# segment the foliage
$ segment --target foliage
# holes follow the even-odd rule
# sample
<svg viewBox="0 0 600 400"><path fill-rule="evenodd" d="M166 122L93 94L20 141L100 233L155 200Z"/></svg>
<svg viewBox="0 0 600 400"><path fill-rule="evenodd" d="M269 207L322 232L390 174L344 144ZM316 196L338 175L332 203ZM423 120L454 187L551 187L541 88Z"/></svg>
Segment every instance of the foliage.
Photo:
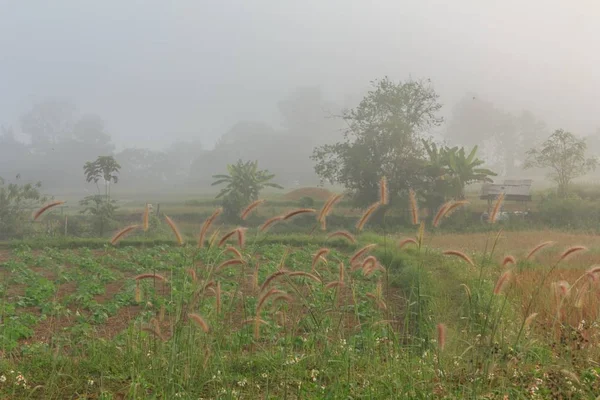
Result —
<svg viewBox="0 0 600 400"><path fill-rule="evenodd" d="M29 183L25 184L11 183L6 183L4 179L0 176L0 239L23 237L24 230L28 225L26 221L30 216L33 209L38 207L48 199L40 193L41 184L40 182L33 184Z"/></svg>
<svg viewBox="0 0 600 400"><path fill-rule="evenodd" d="M425 179L423 172L424 160L420 136L430 128L441 124L443 118L436 116L441 107L436 93L428 81L409 81L396 83L387 78L372 83L373 88L369 91L356 108L345 112L342 117L349 127L344 133L344 141L315 148L311 158L316 162L315 170L322 180L341 184L351 192L356 205L365 206L374 202L377 198L379 179L383 176L387 177L391 203L410 187L417 189L421 187Z"/></svg>
<svg viewBox="0 0 600 400"><path fill-rule="evenodd" d="M478 146L474 146L467 156L464 147L459 148L455 147L450 148L446 146L438 148L435 143L430 143L423 141L429 159L426 169L429 176L433 183L433 194L441 198L443 202L449 199L465 199L465 187L469 184L476 182L492 182L491 176L498 175L491 170L479 167L485 162L476 157Z"/></svg>
<svg viewBox="0 0 600 400"><path fill-rule="evenodd" d="M87 182L94 182L96 185L100 179L103 179L105 186L105 195L108 199L110 196L110 183L114 181L115 185L118 181L118 174L121 167L117 161L111 156L99 156L95 161L91 162L89 161L84 164L84 172Z"/></svg>
<svg viewBox="0 0 600 400"><path fill-rule="evenodd" d="M558 191L559 195L564 196L568 194L572 180L589 172L596 168L598 161L595 157L586 157L587 144L584 139L580 139L570 132L558 129L542 144L541 149L532 148L527 152L528 158L524 168L546 168L551 170L549 177L558 184Z"/></svg>
<svg viewBox="0 0 600 400"><path fill-rule="evenodd" d="M86 197L80 201L80 205L85 208L79 212L83 214L91 215L92 219L92 227L93 231L101 236L114 225L114 219L115 213L118 208L115 201L111 199L108 199L102 195L97 194Z"/></svg>
<svg viewBox="0 0 600 400"><path fill-rule="evenodd" d="M79 202L85 208L80 212L83 214L91 214L93 220L92 224L95 232L102 236L106 230L111 226L117 207L115 202L110 198L110 186L111 182L118 183L118 174L121 167L117 161L111 156L99 156L94 162L89 161L84 164L84 171L87 183L92 182L97 184L100 179L103 179L105 186L104 196L100 194L100 189L98 188L99 194L88 196Z"/></svg>
<svg viewBox="0 0 600 400"><path fill-rule="evenodd" d="M257 161L252 162L250 161L244 162L240 159L236 164L229 164L227 167L228 174L222 174L214 175L213 178L218 179L211 184L214 186L223 184L227 184L219 193L216 198L223 198L224 217L230 221L238 221L241 210L246 206L257 199L261 190L267 187L283 189L280 185L270 182L275 176L266 170L259 170Z"/></svg>

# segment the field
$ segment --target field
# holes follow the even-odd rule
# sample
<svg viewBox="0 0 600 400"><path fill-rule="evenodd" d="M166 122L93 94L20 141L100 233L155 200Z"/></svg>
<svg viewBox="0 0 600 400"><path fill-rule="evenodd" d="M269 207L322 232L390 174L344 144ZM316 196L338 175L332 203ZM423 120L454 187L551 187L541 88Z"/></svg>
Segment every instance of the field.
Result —
<svg viewBox="0 0 600 400"><path fill-rule="evenodd" d="M449 235L428 227L422 236L412 234L414 242L398 245L405 235L358 234L355 242L341 236L329 240L325 233L278 235L249 230L220 243L226 231L211 231L203 248L190 241L181 246L172 240L158 245L142 240L125 240L115 246L101 241L94 249L73 244L72 248L31 248L22 243L0 252L1 302L0 398L162 399L351 398L558 398L579 399L594 398L600 393L598 324L598 270L587 271L596 261L600 247L599 237L546 231ZM528 252L537 244L551 240L557 242L543 248L527 259Z"/></svg>

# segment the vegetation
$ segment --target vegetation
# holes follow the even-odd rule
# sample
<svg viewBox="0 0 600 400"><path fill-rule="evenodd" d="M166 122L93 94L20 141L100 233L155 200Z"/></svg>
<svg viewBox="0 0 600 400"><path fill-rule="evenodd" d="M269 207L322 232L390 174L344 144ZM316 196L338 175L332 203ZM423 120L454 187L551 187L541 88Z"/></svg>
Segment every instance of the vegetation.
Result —
<svg viewBox="0 0 600 400"><path fill-rule="evenodd" d="M588 172L595 169L598 162L595 157L586 157L587 146L584 139L579 139L571 133L561 129L557 130L542 144L541 149L533 148L527 152L528 158L524 168L531 168L536 167L550 169L549 178L556 182L558 186L558 194L564 197L569 193L570 185L574 178L584 175Z"/></svg>
<svg viewBox="0 0 600 400"><path fill-rule="evenodd" d="M28 218L31 218L31 213L35 207L39 207L47 198L40 193L41 183L31 184L8 183L0 176L0 239L19 238L23 236L24 232L28 225L26 222Z"/></svg>
<svg viewBox="0 0 600 400"><path fill-rule="evenodd" d="M356 204L360 206L366 206L376 201L377 183L382 176L387 176L389 184L390 205L395 203L399 197L407 194L409 188L422 188L424 180L423 169L425 163L420 136L430 128L441 124L442 118L437 115L441 107L436 93L428 81L411 81L396 83L387 78L372 83L373 89L369 91L356 108L344 113L343 118L349 127L344 133L344 141L334 144L323 145L315 149L312 158L316 162L315 171L323 180L343 185L352 195Z"/></svg>
<svg viewBox="0 0 600 400"><path fill-rule="evenodd" d="M121 167L112 156L99 156L94 162L85 162L84 171L87 182L94 182L98 190L97 194L88 196L81 200L79 204L83 207L81 214L88 214L92 216L92 225L94 231L102 237L106 230L110 228L113 222L117 206L115 201L111 199L110 192L110 186L112 182L118 183L118 172ZM104 194L101 194L98 182L102 179L104 186Z"/></svg>
<svg viewBox="0 0 600 400"><path fill-rule="evenodd" d="M423 141L428 158L425 170L430 182L427 194L428 204L431 209L435 209L448 200L453 199L458 199L463 200L466 198L465 191L466 186L472 183L479 182L492 182L491 176L497 176L493 171L479 167L485 163L476 157L478 148L476 145L467 156L465 149L456 147L450 148L446 146L439 147L434 143Z"/></svg>
<svg viewBox="0 0 600 400"><path fill-rule="evenodd" d="M290 398L590 398L600 392L600 302L600 271L592 257L600 247L592 236L561 236L571 247L555 250L551 232L526 232L515 241L506 240L510 230L537 223L543 226L596 229L600 216L596 193L569 186L578 173L595 166L597 160L585 158L586 143L559 129L540 150L530 149L528 166L552 167L560 190L542 194L527 222L513 218L499 222L504 196L499 196L484 225L480 221L482 206L466 190L472 182L489 182L494 174L478 156L478 145L451 146L435 144L423 136L441 123L439 98L428 81L393 82L387 78L376 82L356 108L342 114L348 128L341 143L311 138L289 145L301 155L314 142L315 171L323 180L342 185L349 195L318 188L300 188L264 206L259 194L266 188L282 188L268 169L258 169L258 161L227 164L227 174L213 175L213 186L225 185L214 199L162 205L168 216L146 202L119 212L109 189L119 178L122 167L110 154L84 164L86 183L95 183L99 192L80 201L82 215L58 226L61 236L24 236L29 208L37 208L32 221L57 221L48 211L65 201L45 202L38 185L0 184L0 233L23 240L0 243L0 397L13 398ZM22 122L39 154L49 155L53 145L67 143L65 131L78 143L108 144L101 120L87 116L73 123L68 103L38 104ZM162 153L125 150L128 176L179 182L191 164L189 154L178 164ZM309 123L317 107L296 107L321 102L314 91L298 92L279 104L287 131L297 139L306 131L324 127ZM221 139L206 161L214 169L224 154L242 154L258 145L243 134L249 129L270 131L259 123L241 123ZM513 127L537 126L530 117L516 124L513 118L487 106L483 127L502 126L489 137L500 140L499 131L512 132L512 139L524 139ZM90 214L93 237L82 238L80 223ZM505 153L506 169L513 169L516 160ZM450 235L453 229L483 234ZM102 235L118 226L111 240ZM372 233L380 225L383 234Z"/></svg>
<svg viewBox="0 0 600 400"><path fill-rule="evenodd" d="M257 161L254 162L238 160L237 164L227 165L228 174L224 174L214 175L213 178L218 180L213 182L212 186L224 184L227 184L218 194L216 198L223 198L223 202L224 216L228 221L235 222L239 221L242 208L258 199L260 191L267 187L283 189L283 187L275 183L269 182L276 176L265 170L259 170Z"/></svg>
<svg viewBox="0 0 600 400"><path fill-rule="evenodd" d="M83 248L73 251L48 248L38 253L22 245L0 263L3 324L0 329L3 357L0 393L8 398L62 398L74 395L101 398L338 398L342 397L451 398L512 398L549 397L588 398L600 390L600 370L594 361L598 356L598 268L578 270L577 256L587 251L584 246L572 246L556 253L548 242L531 249L500 254L501 235L488 236L489 247L472 255L454 247L441 252L433 249L436 227L422 225L414 236L397 241L371 234L330 233L277 238L262 230L222 232L217 214L208 224L208 247L163 245L136 248L107 245L95 252ZM447 212L440 213L438 224L445 224ZM300 210L286 212L284 219Z"/></svg>

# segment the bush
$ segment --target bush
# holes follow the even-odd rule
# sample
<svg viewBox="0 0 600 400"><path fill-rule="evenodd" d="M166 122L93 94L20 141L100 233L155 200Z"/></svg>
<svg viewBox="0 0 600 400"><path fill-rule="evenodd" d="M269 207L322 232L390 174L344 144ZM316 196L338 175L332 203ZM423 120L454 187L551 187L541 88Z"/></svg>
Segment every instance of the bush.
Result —
<svg viewBox="0 0 600 400"><path fill-rule="evenodd" d="M579 197L575 192L569 198L562 198L552 194L543 195L538 206L538 211L535 215L535 221L547 226L554 228L565 229L591 229L597 232L600 221L600 203Z"/></svg>
<svg viewBox="0 0 600 400"><path fill-rule="evenodd" d="M306 196L304 197L302 197L299 201L299 206L302 208L313 208L315 204L315 200L313 198Z"/></svg>

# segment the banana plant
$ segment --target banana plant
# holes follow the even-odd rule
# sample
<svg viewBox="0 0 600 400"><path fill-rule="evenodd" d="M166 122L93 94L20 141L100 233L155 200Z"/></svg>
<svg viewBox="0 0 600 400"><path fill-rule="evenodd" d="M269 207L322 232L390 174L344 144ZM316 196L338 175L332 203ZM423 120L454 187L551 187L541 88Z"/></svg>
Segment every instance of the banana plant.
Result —
<svg viewBox="0 0 600 400"><path fill-rule="evenodd" d="M233 219L236 217L244 206L258 199L259 194L261 190L267 187L283 189L283 187L270 181L276 176L267 170L259 170L257 161L252 162L250 161L245 162L238 160L237 164L231 164L227 166L227 170L228 174L223 174L213 175L213 179L218 179L211 186L226 184L221 190L215 198L223 198L224 213L228 218Z"/></svg>

